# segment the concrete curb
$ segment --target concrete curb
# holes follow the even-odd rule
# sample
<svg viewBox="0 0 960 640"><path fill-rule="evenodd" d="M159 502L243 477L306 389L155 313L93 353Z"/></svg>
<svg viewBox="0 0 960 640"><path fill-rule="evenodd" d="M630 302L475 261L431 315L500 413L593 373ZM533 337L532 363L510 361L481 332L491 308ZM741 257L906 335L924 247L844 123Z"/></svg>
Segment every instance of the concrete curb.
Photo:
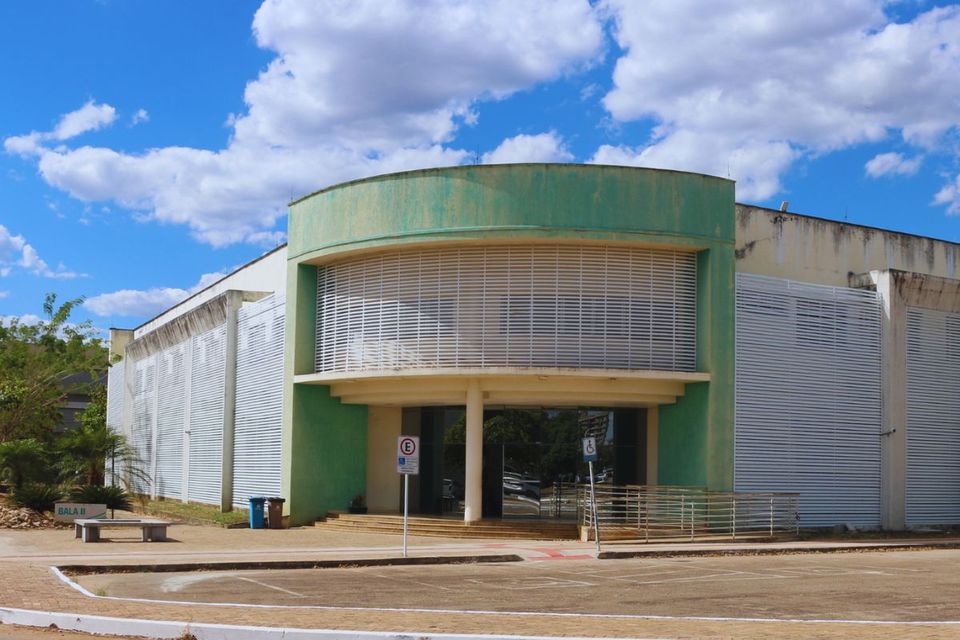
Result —
<svg viewBox="0 0 960 640"><path fill-rule="evenodd" d="M597 555L598 559L665 558L676 557L707 557L788 555L895 551L919 551L960 548L960 542L932 543L928 541L919 543L868 544L852 546L848 545L841 545L817 547L756 548L734 549L646 550L614 551L604 551Z"/></svg>
<svg viewBox="0 0 960 640"><path fill-rule="evenodd" d="M0 607L0 623L45 628L54 625L59 629L107 635L141 636L149 638L179 639L188 633L200 640L500 640L556 640L555 636L522 636L502 635L436 634L417 632L385 632L265 627L170 621L161 621L30 610ZM600 638L576 638L566 637L562 640L612 640Z"/></svg>
<svg viewBox="0 0 960 640"><path fill-rule="evenodd" d="M111 565L65 565L56 567L63 573L70 576L97 574L124 573L160 573L217 570L311 569L328 568L351 568L377 566L399 566L520 562L524 559L515 553L494 555L452 556L431 556L400 558L381 558L321 560L264 561L197 563L190 563Z"/></svg>

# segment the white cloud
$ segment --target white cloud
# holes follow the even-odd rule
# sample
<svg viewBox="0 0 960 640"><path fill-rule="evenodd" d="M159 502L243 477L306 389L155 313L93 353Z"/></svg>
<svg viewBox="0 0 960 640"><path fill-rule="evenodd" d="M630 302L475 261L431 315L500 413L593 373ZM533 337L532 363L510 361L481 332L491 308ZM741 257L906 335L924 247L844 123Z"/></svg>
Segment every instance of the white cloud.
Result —
<svg viewBox="0 0 960 640"><path fill-rule="evenodd" d="M88 298L82 305L98 316L152 317L184 300L191 295L209 286L227 275L221 272L203 274L196 284L186 289L173 287L160 287L143 290L125 289Z"/></svg>
<svg viewBox="0 0 960 640"><path fill-rule="evenodd" d="M0 315L0 326L9 327L15 323L23 325L35 325L45 321L40 317L33 314L25 314L20 316L14 315Z"/></svg>
<svg viewBox="0 0 960 640"><path fill-rule="evenodd" d="M23 236L19 235L14 235L4 226L0 224L0 265L8 265L19 260L26 242Z"/></svg>
<svg viewBox="0 0 960 640"><path fill-rule="evenodd" d="M148 113L145 109L141 108L131 117L131 126L134 126L140 123L148 122L150 118Z"/></svg>
<svg viewBox="0 0 960 640"><path fill-rule="evenodd" d="M64 114L52 131L44 132L34 131L28 134L8 137L4 141L4 147L7 152L25 156L38 156L48 151L41 143L48 141L65 141L89 131L97 130L112 123L116 118L116 109L108 104L97 104L91 99L77 110Z"/></svg>
<svg viewBox="0 0 960 640"><path fill-rule="evenodd" d="M4 299L8 297L9 297L10 293L9 291L0 290L0 299Z"/></svg>
<svg viewBox="0 0 960 640"><path fill-rule="evenodd" d="M600 148L593 161L617 157L631 164L648 164L706 172L738 179L738 197L764 199L780 190L780 177L797 157L813 156L865 142L877 142L896 134L909 144L925 148L938 144L945 132L960 127L960 6L932 9L908 23L891 23L884 13L882 0L808 0L789 2L727 0L705 3L694 0L665 0L637 3L626 0L608 0L606 5L616 19L615 38L626 52L616 63L613 88L603 102L615 121L630 121L651 118L656 124L651 142L634 148Z"/></svg>
<svg viewBox="0 0 960 640"><path fill-rule="evenodd" d="M960 215L960 174L952 181L947 183L934 197L933 204L938 205L946 205L948 214L955 215Z"/></svg>
<svg viewBox="0 0 960 640"><path fill-rule="evenodd" d="M108 104L97 104L91 99L79 109L62 116L51 134L53 139L60 141L64 141L86 132L97 130L113 123L116 118L116 109Z"/></svg>
<svg viewBox="0 0 960 640"><path fill-rule="evenodd" d="M923 160L922 156L917 156L910 159L905 158L901 153L890 152L877 155L865 164L865 170L867 174L872 177L879 177L887 175L915 175L919 169Z"/></svg>
<svg viewBox="0 0 960 640"><path fill-rule="evenodd" d="M68 270L61 262L56 269L50 269L48 263L42 259L34 248L28 243L22 235L14 235L4 226L0 224L0 277L7 277L12 271L13 267L21 267L38 276L55 279L74 279L80 277L86 277L86 275Z"/></svg>
<svg viewBox="0 0 960 640"><path fill-rule="evenodd" d="M336 182L378 173L461 163L469 152L444 147L460 125L475 121L477 101L501 99L517 91L596 62L604 44L601 18L587 0L524 2L498 0L452 3L442 0L355 1L266 0L252 22L257 43L278 55L245 89L246 112L228 119L234 130L227 148L220 150L168 147L132 154L99 147L49 148L20 136L5 140L8 152L39 154L39 173L50 184L82 200L112 201L159 221L188 225L196 237L215 246L246 240L261 244L276 237L275 223L290 199Z"/></svg>
<svg viewBox="0 0 960 640"><path fill-rule="evenodd" d="M572 160L573 156L566 147L561 137L554 131L535 135L522 134L504 140L496 149L483 155L482 160L484 164L497 164L531 162L568 162Z"/></svg>

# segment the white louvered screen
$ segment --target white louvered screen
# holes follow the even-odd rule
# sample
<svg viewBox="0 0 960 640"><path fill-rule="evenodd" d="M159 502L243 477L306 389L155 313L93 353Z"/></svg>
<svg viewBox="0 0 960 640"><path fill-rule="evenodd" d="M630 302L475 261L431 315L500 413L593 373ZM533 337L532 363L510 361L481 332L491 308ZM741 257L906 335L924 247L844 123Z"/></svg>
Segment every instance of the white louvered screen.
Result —
<svg viewBox="0 0 960 640"><path fill-rule="evenodd" d="M248 498L253 495L279 496L281 480L281 419L282 415L285 301L282 294L274 294L252 304L244 305L239 312L238 321L236 412L235 425L233 502L237 506L248 507Z"/></svg>
<svg viewBox="0 0 960 640"><path fill-rule="evenodd" d="M840 523L874 527L880 523L881 344L880 339L880 308L874 292L806 284L773 278L737 273L736 300L736 382L735 487L738 491L780 491L801 493L801 525L824 526Z"/></svg>
<svg viewBox="0 0 960 640"><path fill-rule="evenodd" d="M222 325L192 338L192 357L190 419L189 472L188 500L210 504L221 504L222 459L226 325Z"/></svg>
<svg viewBox="0 0 960 640"><path fill-rule="evenodd" d="M147 475L152 477L153 453L153 430L155 426L156 356L151 355L134 363L135 380L134 384L132 424L130 428L129 443L134 449L138 457L141 468ZM151 485L147 484L142 478L134 477L132 489L138 493L150 493Z"/></svg>
<svg viewBox="0 0 960 640"><path fill-rule="evenodd" d="M696 359L696 254L691 252L599 246L550 245L473 247L402 251L352 259L318 268L318 297L316 371L327 372L429 368L518 367L589 367L642 370L695 371Z"/></svg>
<svg viewBox="0 0 960 640"><path fill-rule="evenodd" d="M185 361L186 345L182 342L157 355L159 371L157 430L157 436L155 492L159 496L177 498L182 498L183 449L186 369L188 365Z"/></svg>
<svg viewBox="0 0 960 640"><path fill-rule="evenodd" d="M122 362L110 366L108 370L107 391L106 424L110 431L116 433L123 433L122 419L124 398L124 363ZM105 485L113 485L115 480L112 473L115 462L108 458L105 462ZM117 475L116 484L121 484L120 479L122 469L116 468Z"/></svg>
<svg viewBox="0 0 960 640"><path fill-rule="evenodd" d="M918 308L907 308L907 460L906 521L908 525L960 524L960 315Z"/></svg>

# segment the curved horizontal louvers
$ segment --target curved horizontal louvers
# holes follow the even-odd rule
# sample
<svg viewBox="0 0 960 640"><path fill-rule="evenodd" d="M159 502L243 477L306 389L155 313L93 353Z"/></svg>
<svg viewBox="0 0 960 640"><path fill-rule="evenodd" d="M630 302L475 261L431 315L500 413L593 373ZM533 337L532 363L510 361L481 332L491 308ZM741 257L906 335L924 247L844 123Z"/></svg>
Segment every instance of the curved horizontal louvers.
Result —
<svg viewBox="0 0 960 640"><path fill-rule="evenodd" d="M695 371L696 358L696 256L693 252L597 246L556 245L472 247L401 251L351 259L318 268L318 294L316 372L326 372L437 368L509 367L580 367L643 370Z"/></svg>

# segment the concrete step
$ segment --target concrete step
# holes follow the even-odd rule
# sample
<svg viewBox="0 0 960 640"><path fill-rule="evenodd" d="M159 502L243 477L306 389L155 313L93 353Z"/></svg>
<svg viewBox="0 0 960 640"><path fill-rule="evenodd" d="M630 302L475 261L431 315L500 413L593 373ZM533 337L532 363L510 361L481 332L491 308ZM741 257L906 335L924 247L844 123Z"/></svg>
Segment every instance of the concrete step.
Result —
<svg viewBox="0 0 960 640"><path fill-rule="evenodd" d="M419 516L410 518L408 532L412 535L461 538L524 539L538 540L577 539L578 531L576 524L570 522L489 520L468 524L460 520L444 518L432 518ZM403 517L391 514L353 514L330 512L326 519L315 523L315 527L343 531L402 534L403 526Z"/></svg>

